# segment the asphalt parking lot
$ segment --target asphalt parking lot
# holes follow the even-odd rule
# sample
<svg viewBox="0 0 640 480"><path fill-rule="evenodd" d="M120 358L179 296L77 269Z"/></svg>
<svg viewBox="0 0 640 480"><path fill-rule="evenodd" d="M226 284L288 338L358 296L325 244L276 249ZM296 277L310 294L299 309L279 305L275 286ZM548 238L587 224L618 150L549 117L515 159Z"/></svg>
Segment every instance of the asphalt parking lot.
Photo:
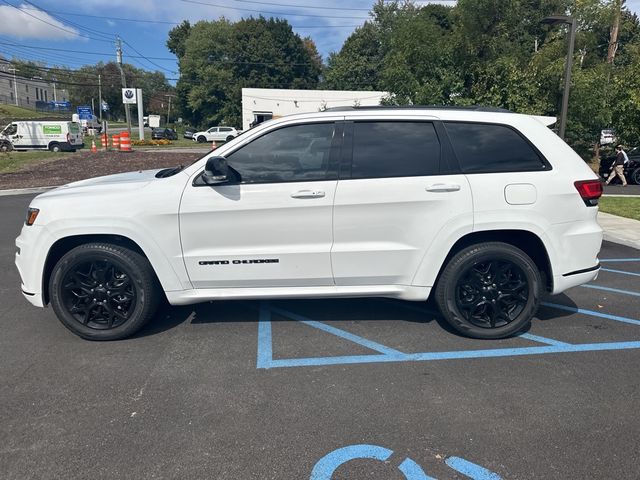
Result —
<svg viewBox="0 0 640 480"><path fill-rule="evenodd" d="M603 271L596 282L547 299L528 332L519 337L497 341L471 340L452 334L429 305L378 299L251 302L219 302L188 307L163 308L155 322L134 338L109 344L82 341L61 326L50 309L33 309L19 293L19 278L13 263L14 243L31 196L0 197L0 268L5 272L0 281L0 475L3 479L52 478L265 479L408 479L640 479L640 251L607 243L601 253Z"/></svg>

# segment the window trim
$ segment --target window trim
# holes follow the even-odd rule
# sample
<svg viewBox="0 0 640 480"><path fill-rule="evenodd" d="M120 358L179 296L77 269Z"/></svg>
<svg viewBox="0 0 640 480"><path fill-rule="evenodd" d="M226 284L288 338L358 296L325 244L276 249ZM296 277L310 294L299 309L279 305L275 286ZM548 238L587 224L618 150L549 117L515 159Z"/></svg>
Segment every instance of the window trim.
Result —
<svg viewBox="0 0 640 480"><path fill-rule="evenodd" d="M513 126L505 123L470 120L440 120L446 140L450 146L452 157L458 169L458 173L465 175L478 175L485 174L530 172L535 173L552 171L553 167L547 159L537 147L519 130ZM454 143L451 139L447 130L447 124L451 123L472 124L506 127L514 132L530 146L540 159L544 168L537 170L524 169L502 170L490 170L479 172L465 172L459 159L455 149Z"/></svg>
<svg viewBox="0 0 640 480"><path fill-rule="evenodd" d="M390 178L405 178L428 177L440 175L443 169L443 164L450 163L449 155L451 154L450 147L445 148L445 143L441 137L441 133L437 125L439 120L431 118L427 119L417 118L408 118L404 119L392 118L363 118L361 119L350 119L345 121L344 146L340 166L340 180L370 180ZM359 123L428 123L432 125L440 146L440 155L439 162L434 173L427 174L403 175L371 176L354 178L352 175L353 167L353 153L355 146L355 129L354 124Z"/></svg>
<svg viewBox="0 0 640 480"><path fill-rule="evenodd" d="M332 141L330 146L329 155L329 165L328 172L331 173L333 178L317 179L300 179L284 181L270 182L248 182L232 180L216 185L209 185L202 182L201 178L204 172L203 168L194 178L192 185L195 187L208 187L243 185L260 185L319 182L339 180L339 163L341 155L344 121L338 120L319 120L315 121L288 124L282 125L264 132L260 135L226 153L224 159L269 134L287 128L302 126L324 124L332 124L334 128ZM228 166L233 169L231 165Z"/></svg>

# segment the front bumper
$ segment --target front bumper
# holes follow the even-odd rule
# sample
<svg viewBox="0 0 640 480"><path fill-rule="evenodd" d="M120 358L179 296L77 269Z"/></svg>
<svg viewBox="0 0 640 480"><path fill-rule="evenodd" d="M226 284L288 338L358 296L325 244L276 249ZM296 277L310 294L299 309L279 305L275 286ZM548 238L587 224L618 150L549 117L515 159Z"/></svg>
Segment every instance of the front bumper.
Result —
<svg viewBox="0 0 640 480"><path fill-rule="evenodd" d="M43 288L42 278L47 255L51 244L51 239L47 231L42 227L35 225L29 226L23 225L20 235L15 242L17 249L15 257L15 264L18 270L21 280L21 289L26 299L33 305L39 307L44 307Z"/></svg>

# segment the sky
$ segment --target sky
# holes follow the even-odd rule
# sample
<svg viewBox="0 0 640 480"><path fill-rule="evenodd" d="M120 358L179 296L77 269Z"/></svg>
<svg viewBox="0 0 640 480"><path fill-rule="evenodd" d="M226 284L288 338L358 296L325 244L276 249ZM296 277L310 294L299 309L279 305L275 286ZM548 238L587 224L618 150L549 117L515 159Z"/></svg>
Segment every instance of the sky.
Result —
<svg viewBox="0 0 640 480"><path fill-rule="evenodd" d="M234 20L253 15L275 16L286 18L301 36L311 36L325 59L330 52L339 50L345 39L368 18L368 12L375 0L254 0L65 0L0 0L0 54L6 58L15 57L45 62L49 65L63 65L73 68L102 61L115 60L115 35L122 37L124 61L148 70L161 70L170 80L178 77L176 58L168 51L165 44L169 30L184 19L194 22L200 20L215 20L222 16ZM640 13L640 0L627 0L629 10ZM430 3L452 4L456 0L438 0ZM424 0L415 3L429 3Z"/></svg>

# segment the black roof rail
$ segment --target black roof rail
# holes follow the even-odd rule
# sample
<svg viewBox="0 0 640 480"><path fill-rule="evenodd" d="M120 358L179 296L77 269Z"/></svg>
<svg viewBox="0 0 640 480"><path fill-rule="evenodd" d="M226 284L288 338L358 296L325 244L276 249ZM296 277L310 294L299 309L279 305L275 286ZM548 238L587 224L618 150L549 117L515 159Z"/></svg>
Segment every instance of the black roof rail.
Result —
<svg viewBox="0 0 640 480"><path fill-rule="evenodd" d="M481 112L506 113L513 113L512 111L503 108L497 107L477 105L465 106L454 106L432 105L415 105L401 106L391 105L387 106L383 105L379 105L375 106L344 106L327 108L325 111L337 112L342 111L373 110L381 110L396 109L401 110L412 109L447 110L476 111Z"/></svg>

